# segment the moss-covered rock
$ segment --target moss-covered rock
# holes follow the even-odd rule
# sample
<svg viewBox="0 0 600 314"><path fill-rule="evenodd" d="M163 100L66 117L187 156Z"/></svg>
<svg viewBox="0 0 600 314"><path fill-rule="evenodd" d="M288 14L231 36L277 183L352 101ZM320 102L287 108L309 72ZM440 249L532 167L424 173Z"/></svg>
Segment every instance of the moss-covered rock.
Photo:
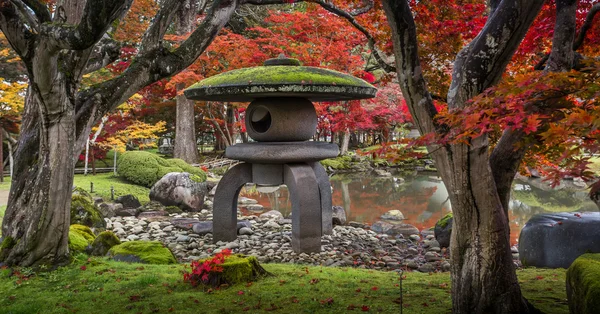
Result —
<svg viewBox="0 0 600 314"><path fill-rule="evenodd" d="M177 206L166 206L164 210L170 214L184 213L183 212L183 210Z"/></svg>
<svg viewBox="0 0 600 314"><path fill-rule="evenodd" d="M95 239L95 236L89 227L82 225L71 225L69 229L69 249L72 253L75 252L84 252L89 245L92 244Z"/></svg>
<svg viewBox="0 0 600 314"><path fill-rule="evenodd" d="M106 224L100 212L86 196L78 195L77 194L72 196L71 207L71 224L77 224L84 225L89 227L98 228L105 228Z"/></svg>
<svg viewBox="0 0 600 314"><path fill-rule="evenodd" d="M93 204L93 198L91 194L82 188L80 187L74 187L72 192L72 196L80 196L84 198Z"/></svg>
<svg viewBox="0 0 600 314"><path fill-rule="evenodd" d="M244 283L256 281L258 278L270 275L259 263L256 257L252 256L246 256L238 254L229 256L226 258L224 263L218 266L222 267L222 272L211 272L208 284L217 287L224 284L232 285L240 283ZM199 262L204 262L204 259Z"/></svg>
<svg viewBox="0 0 600 314"><path fill-rule="evenodd" d="M206 173L199 168L191 166L181 159L164 159L152 153L143 151L129 151L124 153L119 157L118 166L118 174L128 180L134 183L145 186L150 187L168 173L173 172L187 172L193 175L198 180L203 183L206 179Z"/></svg>
<svg viewBox="0 0 600 314"><path fill-rule="evenodd" d="M113 232L109 231L105 231L100 233L92 243L89 250L89 254L95 256L105 256L111 248L122 243L117 236Z"/></svg>
<svg viewBox="0 0 600 314"><path fill-rule="evenodd" d="M567 272L566 282L567 294L570 312L580 314L588 314L597 313L600 309L600 254L583 254L572 263Z"/></svg>
<svg viewBox="0 0 600 314"><path fill-rule="evenodd" d="M351 162L352 164L352 160L351 156L346 155L333 158L327 159L320 161L322 165L326 168L330 168L336 170L350 169L352 167Z"/></svg>
<svg viewBox="0 0 600 314"><path fill-rule="evenodd" d="M119 261L153 264L173 264L177 262L173 253L160 242L154 241L130 241L132 242L127 242L114 246L109 250L109 254L114 260Z"/></svg>
<svg viewBox="0 0 600 314"><path fill-rule="evenodd" d="M96 237L92 230L87 226L78 224L74 224L70 226L70 232L73 231L77 232L85 238L87 242L91 243L94 241Z"/></svg>
<svg viewBox="0 0 600 314"><path fill-rule="evenodd" d="M436 239L439 243L441 247L449 247L452 229L453 213L448 213L442 218L437 222L434 228L434 234Z"/></svg>

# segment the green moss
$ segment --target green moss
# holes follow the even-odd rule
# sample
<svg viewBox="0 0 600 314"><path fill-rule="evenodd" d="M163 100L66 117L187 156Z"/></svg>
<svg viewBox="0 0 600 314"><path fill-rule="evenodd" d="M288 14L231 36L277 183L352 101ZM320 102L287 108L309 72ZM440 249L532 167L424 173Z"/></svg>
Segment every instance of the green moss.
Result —
<svg viewBox="0 0 600 314"><path fill-rule="evenodd" d="M122 243L117 236L113 232L109 231L104 231L99 234L96 238L91 245L91 250L90 254L96 256L102 256L106 255L109 250L113 247Z"/></svg>
<svg viewBox="0 0 600 314"><path fill-rule="evenodd" d="M167 206L166 208L165 206L165 211L169 213L169 214L182 213L183 211L182 209L177 206Z"/></svg>
<svg viewBox="0 0 600 314"><path fill-rule="evenodd" d="M144 151L130 151L124 153L119 157L118 166L118 172L120 176L136 184L144 186L150 187L168 173L173 172L187 172L196 176L200 182L206 181L206 173L199 168L194 167L188 164L184 161L180 159L164 159L152 153Z"/></svg>
<svg viewBox="0 0 600 314"><path fill-rule="evenodd" d="M75 187L72 192L72 196L80 196L86 199L91 203L93 203L93 199L90 193L87 192L87 191L80 187Z"/></svg>
<svg viewBox="0 0 600 314"><path fill-rule="evenodd" d="M3 239L2 243L0 246L0 250L7 249L11 249L16 243L16 242L12 237L8 236L7 237Z"/></svg>
<svg viewBox="0 0 600 314"><path fill-rule="evenodd" d="M77 224L84 225L89 227L93 227L104 228L106 224L103 218L100 213L92 204L86 196L78 195L73 195L71 203L71 224Z"/></svg>
<svg viewBox="0 0 600 314"><path fill-rule="evenodd" d="M109 250L109 254L114 258L118 260L124 260L137 261L150 264L173 264L177 262L172 252L160 242L154 241L132 241L130 242L126 242L113 247Z"/></svg>
<svg viewBox="0 0 600 314"><path fill-rule="evenodd" d="M69 249L71 253L78 252L84 252L89 243L83 235L76 231L70 229L69 232Z"/></svg>
<svg viewBox="0 0 600 314"><path fill-rule="evenodd" d="M436 225L440 226L442 228L446 228L449 222L449 218L450 220L453 216L453 213L448 213L437 222Z"/></svg>
<svg viewBox="0 0 600 314"><path fill-rule="evenodd" d="M220 86L237 86L271 84L301 84L301 82L323 85L337 85L367 87L372 87L372 85L361 79L339 72L331 70L313 67L295 66L291 67L271 66L257 66L259 67L245 68L231 71L210 77L199 82L190 87L189 89Z"/></svg>
<svg viewBox="0 0 600 314"><path fill-rule="evenodd" d="M90 244L94 241L96 237L95 235L90 228L84 225L77 224L73 224L72 226L71 224L69 231L72 232L76 232L83 236L86 240Z"/></svg>
<svg viewBox="0 0 600 314"><path fill-rule="evenodd" d="M223 265L223 275L228 284L233 284L250 282L256 280L259 276L267 274L265 270L260 267L257 258L253 256L233 255L228 257Z"/></svg>
<svg viewBox="0 0 600 314"><path fill-rule="evenodd" d="M572 290L569 294L569 304L572 313L581 313L579 314L596 313L600 307L600 254L584 254L575 260L569 268L567 272L567 286Z"/></svg>
<svg viewBox="0 0 600 314"><path fill-rule="evenodd" d="M351 156L345 155L344 156L340 156L335 158L327 159L320 161L322 165L326 168L330 167L331 168L335 170L350 169L352 166L352 160Z"/></svg>

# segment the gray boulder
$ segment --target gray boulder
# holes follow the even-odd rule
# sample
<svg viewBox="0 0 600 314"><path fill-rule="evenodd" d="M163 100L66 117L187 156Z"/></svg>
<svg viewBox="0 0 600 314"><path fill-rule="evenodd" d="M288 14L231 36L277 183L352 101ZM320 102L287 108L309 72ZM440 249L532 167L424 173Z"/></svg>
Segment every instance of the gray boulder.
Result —
<svg viewBox="0 0 600 314"><path fill-rule="evenodd" d="M402 235L405 239L413 235L420 235L419 229L414 226L409 224L399 223L401 224L393 224L388 222L382 221L377 221L371 225L371 230L376 231L374 232L381 233L395 236L398 235Z"/></svg>
<svg viewBox="0 0 600 314"><path fill-rule="evenodd" d="M197 182L192 179L189 173L183 172L184 173L173 172L167 174L152 186L149 196L150 200L157 201L166 206L178 206L182 209L188 211L200 211L203 206L205 197L208 192L208 186L206 182Z"/></svg>
<svg viewBox="0 0 600 314"><path fill-rule="evenodd" d="M196 223L192 226L192 231L197 234L202 235L209 234L207 233L212 233L213 229L213 225L212 221L204 221Z"/></svg>
<svg viewBox="0 0 600 314"><path fill-rule="evenodd" d="M112 203L100 203L96 205L96 206L101 214L104 218L111 218L115 216L117 211L119 211L123 209L123 205L122 204Z"/></svg>
<svg viewBox="0 0 600 314"><path fill-rule="evenodd" d="M390 210L382 215L380 218L384 220L401 221L405 219L405 218L403 214L400 210Z"/></svg>
<svg viewBox="0 0 600 314"><path fill-rule="evenodd" d="M123 195L118 197L115 202L123 205L123 208L127 209L134 208L132 209L138 208L142 205L141 204L139 200L134 195L128 194L127 195Z"/></svg>
<svg viewBox="0 0 600 314"><path fill-rule="evenodd" d="M259 216L260 218L267 219L280 219L284 218L282 213L276 210L270 210L270 211L263 213Z"/></svg>
<svg viewBox="0 0 600 314"><path fill-rule="evenodd" d="M521 231L519 239L519 256L523 266L531 266L553 268L568 268L575 259L585 253L600 253L600 212L587 212L583 213L573 212L537 214L528 221Z"/></svg>
<svg viewBox="0 0 600 314"><path fill-rule="evenodd" d="M332 224L335 225L345 225L347 220L346 212L342 206L333 206L332 209L333 213L332 214Z"/></svg>

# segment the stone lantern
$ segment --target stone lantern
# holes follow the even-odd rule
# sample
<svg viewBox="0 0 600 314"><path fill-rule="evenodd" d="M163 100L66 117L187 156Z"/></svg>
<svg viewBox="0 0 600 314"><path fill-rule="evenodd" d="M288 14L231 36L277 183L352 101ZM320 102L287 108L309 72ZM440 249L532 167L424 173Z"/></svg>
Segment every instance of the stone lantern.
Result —
<svg viewBox="0 0 600 314"><path fill-rule="evenodd" d="M282 57L267 60L263 66L234 70L207 78L186 89L184 93L187 99L228 102L251 102L246 111L245 123L248 135L257 142L236 144L226 148L225 157L245 162L233 167L224 175L217 187L213 208L213 241L234 241L237 236L237 198L242 187L250 182L260 185L275 186L286 184L289 190L292 206L292 247L295 252L319 252L321 248L321 235L332 233L332 219L331 188L328 177L319 160L336 157L339 153L338 145L332 143L309 141L316 134L317 116L312 102L325 101L343 101L375 97L376 89L365 81L343 73L321 68L301 66L298 60Z"/></svg>

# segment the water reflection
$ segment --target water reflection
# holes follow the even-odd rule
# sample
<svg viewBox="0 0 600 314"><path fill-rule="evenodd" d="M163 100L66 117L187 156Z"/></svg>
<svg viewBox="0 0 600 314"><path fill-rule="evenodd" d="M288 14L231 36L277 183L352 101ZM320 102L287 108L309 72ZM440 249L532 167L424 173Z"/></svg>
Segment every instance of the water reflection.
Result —
<svg viewBox="0 0 600 314"><path fill-rule="evenodd" d="M404 222L414 225L421 230L434 226L436 221L452 210L446 189L441 179L435 175L416 175L398 174L392 177L379 177L365 173L354 174L336 175L330 178L332 189L332 203L345 209L349 221L356 221L370 224L378 220L381 215L389 210L396 209L401 211L406 219ZM528 180L515 182L510 203L509 215L511 230L511 242L516 244L520 230L531 216L537 213L567 211L584 211L597 210L595 204L587 199L586 192L579 188L567 185L553 189L541 181ZM245 196L256 199L264 208L254 214L273 209L278 210L288 217L291 211L291 205L288 192L285 186L279 187L258 187L248 188L241 194ZM242 209L246 214L249 210Z"/></svg>

